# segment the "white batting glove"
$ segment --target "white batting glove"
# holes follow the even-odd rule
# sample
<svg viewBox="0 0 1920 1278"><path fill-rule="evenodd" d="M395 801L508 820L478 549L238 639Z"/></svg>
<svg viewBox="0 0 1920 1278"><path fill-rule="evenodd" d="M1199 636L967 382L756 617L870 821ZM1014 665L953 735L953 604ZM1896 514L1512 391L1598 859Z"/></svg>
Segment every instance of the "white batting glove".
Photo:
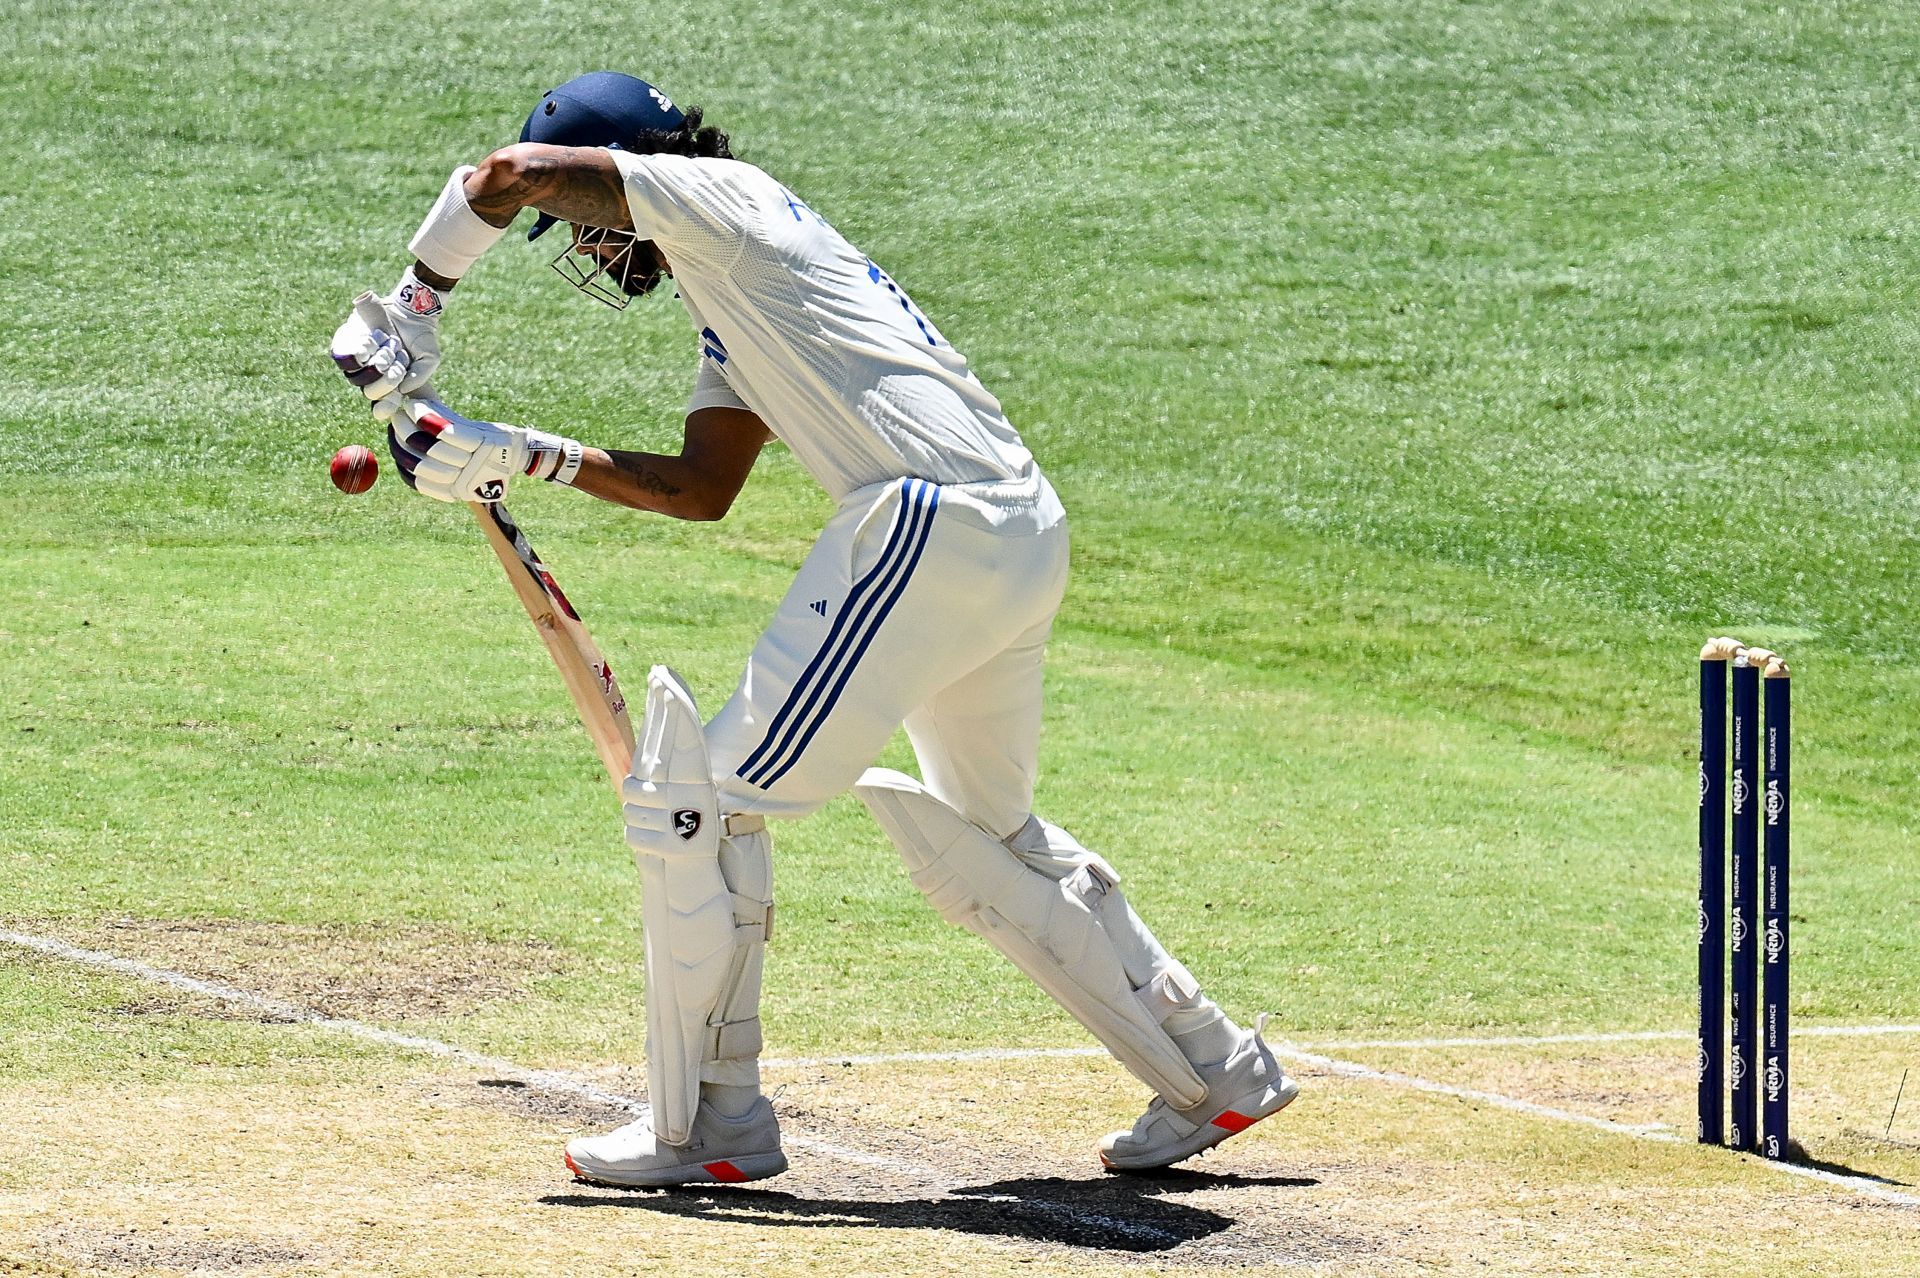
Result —
<svg viewBox="0 0 1920 1278"><path fill-rule="evenodd" d="M410 266L392 292L382 298L367 294L356 300L355 309L335 332L330 353L343 374L374 404L375 417L389 421L402 406L398 396L427 393L431 377L442 360L437 323L444 307L445 293L419 280Z"/></svg>
<svg viewBox="0 0 1920 1278"><path fill-rule="evenodd" d="M396 418L390 428L390 445L404 477L419 492L442 501L498 502L504 499L509 480L520 475L569 484L579 469L582 447L577 441L548 433L463 417L438 401L408 397L403 400L404 417ZM414 427L403 439L400 433L405 421Z"/></svg>

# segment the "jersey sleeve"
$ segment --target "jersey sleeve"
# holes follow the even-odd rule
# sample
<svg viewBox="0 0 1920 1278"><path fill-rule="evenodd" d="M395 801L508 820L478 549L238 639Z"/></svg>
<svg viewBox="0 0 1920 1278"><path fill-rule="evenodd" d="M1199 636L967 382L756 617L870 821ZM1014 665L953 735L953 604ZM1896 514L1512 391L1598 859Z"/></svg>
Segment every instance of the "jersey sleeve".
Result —
<svg viewBox="0 0 1920 1278"><path fill-rule="evenodd" d="M748 406L733 389L715 362L711 359L701 358L695 384L686 409L688 415L705 408L733 408L751 411Z"/></svg>
<svg viewBox="0 0 1920 1278"><path fill-rule="evenodd" d="M611 153L624 184L626 198L640 239L658 242L668 259L690 258L711 269L725 269L739 254L754 218L754 206L740 183L729 179L731 163L671 155L635 154L615 149Z"/></svg>

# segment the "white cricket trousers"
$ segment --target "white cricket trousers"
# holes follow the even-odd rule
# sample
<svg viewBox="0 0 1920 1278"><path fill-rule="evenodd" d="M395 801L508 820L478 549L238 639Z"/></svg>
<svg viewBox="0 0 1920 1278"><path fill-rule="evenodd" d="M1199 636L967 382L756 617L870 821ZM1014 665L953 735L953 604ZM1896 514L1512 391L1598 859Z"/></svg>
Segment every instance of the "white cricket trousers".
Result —
<svg viewBox="0 0 1920 1278"><path fill-rule="evenodd" d="M1030 814L1036 773L1044 648L1067 578L1068 534L1059 502L1037 471L1025 481L941 486L911 478L870 485L850 494L827 525L756 646L733 696L706 729L722 812L790 818L806 815L851 786L904 723L928 788L975 823L1002 839L1019 830Z"/></svg>

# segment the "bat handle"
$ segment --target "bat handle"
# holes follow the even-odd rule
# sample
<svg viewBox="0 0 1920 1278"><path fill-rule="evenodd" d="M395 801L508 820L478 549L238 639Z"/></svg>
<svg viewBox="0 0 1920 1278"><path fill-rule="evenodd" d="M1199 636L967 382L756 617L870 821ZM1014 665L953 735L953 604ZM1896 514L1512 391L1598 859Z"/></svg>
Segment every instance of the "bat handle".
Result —
<svg viewBox="0 0 1920 1278"><path fill-rule="evenodd" d="M380 302L376 294L369 290L354 298L353 311L371 329L376 328L387 329L390 324L385 308Z"/></svg>

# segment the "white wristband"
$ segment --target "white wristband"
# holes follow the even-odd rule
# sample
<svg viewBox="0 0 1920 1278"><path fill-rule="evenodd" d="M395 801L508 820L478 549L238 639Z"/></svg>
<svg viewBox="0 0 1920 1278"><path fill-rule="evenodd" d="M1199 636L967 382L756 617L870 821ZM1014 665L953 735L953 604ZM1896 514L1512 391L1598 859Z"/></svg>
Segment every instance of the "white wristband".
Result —
<svg viewBox="0 0 1920 1278"><path fill-rule="evenodd" d="M531 477L569 485L580 469L584 449L579 441L531 429L527 432L528 460L525 473Z"/></svg>
<svg viewBox="0 0 1920 1278"><path fill-rule="evenodd" d="M437 274L455 280L462 278L482 254L504 235L505 228L492 226L472 211L463 192L466 176L476 171L473 166L462 166L455 170L433 206L410 241L409 248L420 262Z"/></svg>

